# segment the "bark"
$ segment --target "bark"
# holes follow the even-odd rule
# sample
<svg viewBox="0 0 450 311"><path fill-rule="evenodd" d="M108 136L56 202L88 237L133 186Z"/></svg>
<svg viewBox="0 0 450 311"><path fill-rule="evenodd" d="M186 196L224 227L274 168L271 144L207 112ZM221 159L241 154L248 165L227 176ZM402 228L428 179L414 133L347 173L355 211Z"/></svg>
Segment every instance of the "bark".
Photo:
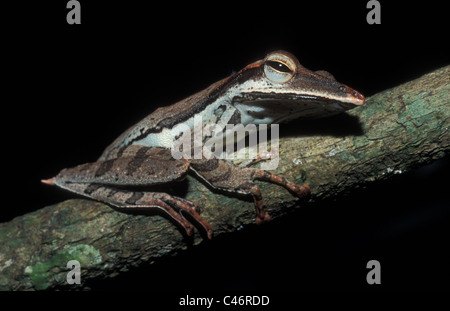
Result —
<svg viewBox="0 0 450 311"><path fill-rule="evenodd" d="M450 88L450 65L415 80L377 94L367 99L366 105L352 110L345 114L326 119L299 123L295 121L281 126L280 153L280 162L276 173L300 184L306 182L311 188L310 202L319 202L340 196L374 181L383 180L443 157L449 153L450 136L449 131L450 108L448 104L448 96ZM166 256L174 255L190 246L200 244L204 237L196 231L193 238L187 238L167 219L158 215L142 215L121 213L101 203L88 200L72 199L16 218L9 222L0 224L0 290L13 290L73 289L75 285L68 285L66 278L68 271L67 262L74 259L81 263L81 280L112 277L134 267L151 263ZM202 216L213 226L216 236L238 230L241 226L254 225L253 202L247 198L235 197L215 192L193 177L189 178L176 190L202 207ZM300 202L284 189L274 185L260 183L265 205L272 218L280 217L309 203Z"/></svg>

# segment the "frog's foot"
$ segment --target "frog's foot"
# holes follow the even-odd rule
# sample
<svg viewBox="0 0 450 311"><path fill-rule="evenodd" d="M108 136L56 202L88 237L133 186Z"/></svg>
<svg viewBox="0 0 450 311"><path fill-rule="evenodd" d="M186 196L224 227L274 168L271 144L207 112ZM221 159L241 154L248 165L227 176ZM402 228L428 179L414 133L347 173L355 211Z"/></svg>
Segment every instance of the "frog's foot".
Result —
<svg viewBox="0 0 450 311"><path fill-rule="evenodd" d="M204 229L208 239L212 239L213 234L213 230L210 224L203 219L198 212L199 208L191 201L164 193L159 193L145 192L135 196L142 196L132 204L132 203L129 199L122 203L116 201L111 203L121 208L131 208L136 209L157 208L164 212L183 228L188 236L193 235L194 227L182 214L186 214Z"/></svg>
<svg viewBox="0 0 450 311"><path fill-rule="evenodd" d="M208 239L212 239L213 235L213 230L210 224L203 219L200 215L199 212L200 212L200 208L196 205L193 202L186 199L174 196L173 197L174 201L173 203L177 205L181 210L185 212L199 224L202 226L205 231L208 238Z"/></svg>
<svg viewBox="0 0 450 311"><path fill-rule="evenodd" d="M299 198L307 198L310 194L310 187L307 185L298 185L289 181L283 177L273 174L267 171L261 170L256 170L253 179L264 181L282 186L288 190L293 194Z"/></svg>
<svg viewBox="0 0 450 311"><path fill-rule="evenodd" d="M184 228L188 236L192 236L194 227L192 225L182 214L186 214L202 227L206 233L208 239L212 239L213 234L213 230L210 224L203 219L198 212L199 208L191 201L164 193L154 193L148 192L134 205L128 207L141 208L156 207L160 209L170 216L175 221Z"/></svg>

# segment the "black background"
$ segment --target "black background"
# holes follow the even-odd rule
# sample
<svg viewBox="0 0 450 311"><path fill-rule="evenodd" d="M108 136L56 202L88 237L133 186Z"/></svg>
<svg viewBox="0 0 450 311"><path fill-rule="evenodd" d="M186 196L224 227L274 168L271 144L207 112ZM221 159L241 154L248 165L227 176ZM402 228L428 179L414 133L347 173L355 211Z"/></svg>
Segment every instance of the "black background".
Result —
<svg viewBox="0 0 450 311"><path fill-rule="evenodd" d="M296 55L304 66L313 70L324 69L334 74L337 79L368 96L415 78L449 63L447 38L448 24L442 2L437 2L381 1L381 25L368 25L366 21L366 1L262 2L202 2L160 3L134 1L106 2L81 1L81 25L67 25L65 1L36 2L20 9L5 29L6 93L13 95L5 99L3 107L4 179L6 184L0 220L5 221L71 197L67 192L40 184L40 179L54 176L63 168L94 161L108 144L127 128L160 106L178 101L277 49L287 50ZM290 216L261 227L250 227L233 236L223 236L165 261L127 273L118 278L90 284L93 289L188 291L193 290L257 290L261 291L342 290L449 290L448 244L449 230L448 159L444 159L427 168L393 177L391 181L373 184L355 191L351 196L295 212ZM382 286L366 284L366 263L372 259L380 261L382 269Z"/></svg>

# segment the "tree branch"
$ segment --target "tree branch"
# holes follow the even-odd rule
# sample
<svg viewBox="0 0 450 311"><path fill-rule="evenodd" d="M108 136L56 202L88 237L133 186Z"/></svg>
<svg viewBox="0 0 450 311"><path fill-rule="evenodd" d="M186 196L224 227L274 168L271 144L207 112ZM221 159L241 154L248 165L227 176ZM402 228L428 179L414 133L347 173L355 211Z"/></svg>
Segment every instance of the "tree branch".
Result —
<svg viewBox="0 0 450 311"><path fill-rule="evenodd" d="M340 116L308 122L294 121L281 127L280 152L280 162L276 173L298 183L310 184L312 194L310 200L315 202L339 196L371 182L386 179L442 157L448 154L450 141L448 96L450 87L450 65L415 80L377 94L369 98L365 105ZM0 290L39 290L66 287L67 261L74 259L81 263L82 280L112 277L129 269L176 253L192 244L196 245L203 240L198 231L192 239L187 239L168 219L155 215L132 215L119 212L101 203L87 200L74 199L41 209L0 225ZM213 226L216 236L235 231L240 227L254 223L253 203L247 199L232 197L213 192L195 178L189 177L183 184L185 197L194 201L203 208L202 216ZM274 185L260 183L267 210L273 218L280 217L306 203L300 202L283 189ZM346 123L345 129L340 128Z"/></svg>

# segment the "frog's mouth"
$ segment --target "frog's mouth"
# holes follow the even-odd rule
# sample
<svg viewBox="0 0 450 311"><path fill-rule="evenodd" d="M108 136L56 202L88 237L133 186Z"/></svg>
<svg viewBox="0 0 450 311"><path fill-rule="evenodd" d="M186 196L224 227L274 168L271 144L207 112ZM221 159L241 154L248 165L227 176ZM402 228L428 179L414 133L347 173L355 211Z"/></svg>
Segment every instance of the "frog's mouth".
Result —
<svg viewBox="0 0 450 311"><path fill-rule="evenodd" d="M293 119L311 119L329 116L345 111L364 104L364 97L355 91L357 95L352 95L339 98L336 96L328 97L308 94L286 93L281 94L275 93L254 92L245 94L241 97L234 99L235 103L235 107L256 121L261 120L273 122L277 123L286 122ZM269 116L270 120L266 120Z"/></svg>

